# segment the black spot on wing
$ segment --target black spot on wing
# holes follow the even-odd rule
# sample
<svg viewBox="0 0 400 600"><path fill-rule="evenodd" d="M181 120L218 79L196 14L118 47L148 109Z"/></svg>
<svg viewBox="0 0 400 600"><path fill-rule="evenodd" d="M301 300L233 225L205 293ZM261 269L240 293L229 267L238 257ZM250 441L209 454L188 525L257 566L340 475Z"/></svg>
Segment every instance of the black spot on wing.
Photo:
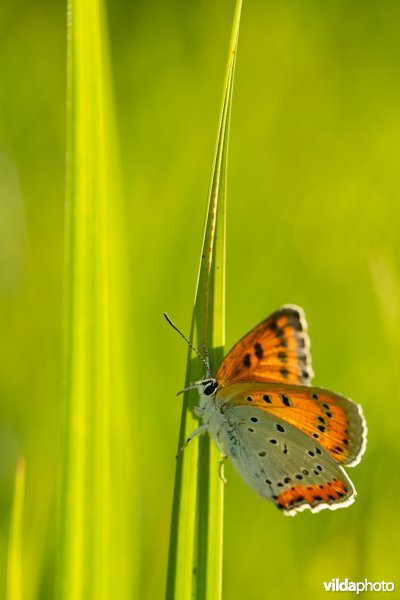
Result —
<svg viewBox="0 0 400 600"><path fill-rule="evenodd" d="M244 366L248 368L251 367L251 357L249 353L248 353L244 356L243 361Z"/></svg>
<svg viewBox="0 0 400 600"><path fill-rule="evenodd" d="M258 342L254 344L254 351L256 356L260 361L263 357L263 349L261 345Z"/></svg>

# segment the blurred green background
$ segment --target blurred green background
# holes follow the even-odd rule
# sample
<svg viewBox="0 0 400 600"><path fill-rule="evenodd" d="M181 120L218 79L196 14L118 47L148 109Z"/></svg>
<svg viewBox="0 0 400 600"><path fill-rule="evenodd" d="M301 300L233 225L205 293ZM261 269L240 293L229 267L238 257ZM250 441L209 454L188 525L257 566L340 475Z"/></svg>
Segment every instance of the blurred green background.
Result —
<svg viewBox="0 0 400 600"><path fill-rule="evenodd" d="M333 578L395 582L398 588L391 597L399 597L400 527L397 506L400 491L398 362L400 333L399 226L400 84L399 3L387 0L317 2L313 0L272 2L244 2L234 94L228 178L227 347L284 302L298 303L305 308L311 336L316 383L348 395L362 404L369 425L368 449L359 467L349 471L359 495L354 505L344 510L286 518L260 499L227 467L224 569L224 599L324 598L323 582ZM189 330L205 207L233 8L233 1L117 2L108 6L117 113L124 180L133 292L132 319L133 370L141 375L130 383L135 401L132 431L141 466L140 481L141 599L163 598L181 401L174 393L182 387L187 353L181 339L167 327L161 313L166 309L184 332ZM19 0L0 5L0 598L4 594L5 564L16 457L24 454L27 464L24 556L26 600L53 598L55 530L62 426L62 332L66 42L65 4Z"/></svg>

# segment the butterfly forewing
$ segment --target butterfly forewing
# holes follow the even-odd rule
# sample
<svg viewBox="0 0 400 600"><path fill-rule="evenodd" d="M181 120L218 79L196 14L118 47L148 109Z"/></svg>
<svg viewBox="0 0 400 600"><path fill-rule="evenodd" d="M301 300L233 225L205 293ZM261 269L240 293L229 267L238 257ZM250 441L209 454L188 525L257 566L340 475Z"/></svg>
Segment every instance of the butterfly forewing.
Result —
<svg viewBox="0 0 400 600"><path fill-rule="evenodd" d="M293 515L305 508L309 508L314 512L326 508L334 509L351 503L356 495L351 482L343 470L320 444L282 419L251 405L232 404L226 407L224 425L220 430L218 439L231 459L238 472L243 478L260 496L270 499L286 514Z"/></svg>
<svg viewBox="0 0 400 600"><path fill-rule="evenodd" d="M309 385L313 374L311 363L310 346L304 314L302 308L292 305L287 305L278 310L246 335L233 347L224 359L217 372L216 377L221 386L234 382L243 381L265 381Z"/></svg>
<svg viewBox="0 0 400 600"><path fill-rule="evenodd" d="M324 447L336 462L349 466L357 464L365 448L366 427L360 406L340 395L320 388L277 384L264 384L255 382L233 384L219 390L216 398L221 404L221 409L224 413L230 408L237 406L253 406L259 411L281 419L307 435L313 441Z"/></svg>

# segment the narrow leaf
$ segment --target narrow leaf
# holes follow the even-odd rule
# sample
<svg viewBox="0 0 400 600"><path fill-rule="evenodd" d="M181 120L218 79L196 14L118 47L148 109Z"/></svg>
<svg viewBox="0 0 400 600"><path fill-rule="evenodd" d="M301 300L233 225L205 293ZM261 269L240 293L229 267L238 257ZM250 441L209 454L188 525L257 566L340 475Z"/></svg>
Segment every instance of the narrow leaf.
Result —
<svg viewBox="0 0 400 600"><path fill-rule="evenodd" d="M108 46L102 0L68 0L68 107L66 273L66 358L65 425L60 520L58 580L58 597L62 600L108 600L113 594L120 599L132 598L132 579L135 569L137 553L129 517L133 496L132 471L127 468L133 461L129 438L124 339L126 324L127 274L124 269L125 235L121 208Z"/></svg>
<svg viewBox="0 0 400 600"><path fill-rule="evenodd" d="M196 438L178 457L174 494L167 589L167 599L206 598L218 599L221 595L222 577L223 509L223 485L219 475L220 454L207 436L199 444ZM225 340L225 256L227 147L235 63L242 1L238 0L236 6L224 86L222 104L206 216L198 279L194 305L190 339L200 350L206 345L210 352L211 365L215 369L222 358ZM197 399L194 392L185 393L179 440L180 448L188 436L200 424L191 411ZM202 377L204 365L189 351L185 385Z"/></svg>
<svg viewBox="0 0 400 600"><path fill-rule="evenodd" d="M8 547L7 578L7 591L6 596L7 600L22 600L23 596L23 578L22 559L23 537L23 519L25 491L25 462L22 457L17 463L15 479L15 483L10 532Z"/></svg>

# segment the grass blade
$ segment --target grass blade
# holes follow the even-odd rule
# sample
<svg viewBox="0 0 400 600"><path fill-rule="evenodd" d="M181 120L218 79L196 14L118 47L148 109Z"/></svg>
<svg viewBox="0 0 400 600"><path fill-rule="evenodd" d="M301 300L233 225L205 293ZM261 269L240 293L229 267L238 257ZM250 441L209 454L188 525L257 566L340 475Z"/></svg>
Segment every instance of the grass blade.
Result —
<svg viewBox="0 0 400 600"><path fill-rule="evenodd" d="M15 479L14 497L13 502L11 524L8 548L7 575L7 589L6 596L7 600L22 600L23 596L23 590L22 585L23 579L22 558L23 536L23 520L25 492L25 462L22 457L17 463Z"/></svg>
<svg viewBox="0 0 400 600"><path fill-rule="evenodd" d="M66 405L59 545L58 596L61 600L105 600L115 595L122 600L132 596L131 573L135 566L134 535L128 538L132 528L129 523L130 491L125 481L131 481L120 461L132 463L132 454L129 450L128 425L123 339L127 324L122 322L126 316L127 282L129 278L124 271L124 230L119 196L117 154L105 18L101 0L68 0L68 108L66 269Z"/></svg>
<svg viewBox="0 0 400 600"><path fill-rule="evenodd" d="M215 234L210 272L206 286L209 306L206 305L205 313L211 317L207 324L206 342L212 350L210 354L211 363L215 368L222 361L225 342L225 265L226 243L226 180L229 131L233 84L241 9L241 2L237 2L225 86L222 114L218 138L216 156L211 185L210 199L216 209ZM209 598L220 598L222 591L223 521L223 485L219 473L221 456L215 445L207 435L200 442L199 481L199 505L197 585L197 598L201 600ZM213 224L211 220L208 228L212 231Z"/></svg>
<svg viewBox="0 0 400 600"><path fill-rule="evenodd" d="M174 495L167 588L167 600L180 598L220 598L222 582L223 493L223 485L219 477L219 453L207 436L199 442L195 439L178 458ZM205 343L209 347L211 363L214 367L221 361L225 340L225 245L226 223L226 175L228 136L237 45L242 1L238 0L236 6L224 86L216 149L210 186L197 287L196 291L190 338L197 347L202 348ZM193 393L187 393L184 399L179 442L179 447L198 424L191 409L195 400ZM199 362L189 350L186 378L186 384L203 376Z"/></svg>

